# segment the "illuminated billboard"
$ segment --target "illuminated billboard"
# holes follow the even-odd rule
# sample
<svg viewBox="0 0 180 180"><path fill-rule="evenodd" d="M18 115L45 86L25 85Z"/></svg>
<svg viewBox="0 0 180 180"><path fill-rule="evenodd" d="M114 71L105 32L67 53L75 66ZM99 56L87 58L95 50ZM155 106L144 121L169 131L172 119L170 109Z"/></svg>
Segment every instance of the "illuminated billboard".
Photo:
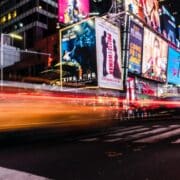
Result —
<svg viewBox="0 0 180 180"><path fill-rule="evenodd" d="M173 97L178 96L179 96L179 91L178 93L179 88L178 87L174 87L171 85L169 85L165 84L167 85L158 84L158 96L161 97L165 97L172 96L170 97L175 96Z"/></svg>
<svg viewBox="0 0 180 180"><path fill-rule="evenodd" d="M96 70L97 72L96 59L96 53L95 32L95 26L94 19L91 18L75 24L64 29L60 30L60 59L61 61L64 81L69 82L74 82L78 83L82 82L86 84L86 83L90 83L97 79Z"/></svg>
<svg viewBox="0 0 180 180"><path fill-rule="evenodd" d="M162 5L160 20L161 18L161 31L164 37L168 39L170 41L175 44L176 42L176 25L174 16L172 16L168 10L163 6Z"/></svg>
<svg viewBox="0 0 180 180"><path fill-rule="evenodd" d="M144 36L143 51L142 70L142 76L150 79L162 82L165 82L166 80L166 76L167 60L168 44L163 39L159 37L155 34L146 28L144 28Z"/></svg>
<svg viewBox="0 0 180 180"><path fill-rule="evenodd" d="M136 15L143 20L144 20L143 5L143 3L139 1L133 0L125 0L125 9L131 12Z"/></svg>
<svg viewBox="0 0 180 180"><path fill-rule="evenodd" d="M125 6L126 10L127 10L139 17L142 20L148 24L149 26L158 31L160 31L160 24L159 11L159 7L158 0L125 0Z"/></svg>
<svg viewBox="0 0 180 180"><path fill-rule="evenodd" d="M84 18L88 17L89 13L89 0L58 0L58 16L59 22L66 24L71 24L79 21Z"/></svg>
<svg viewBox="0 0 180 180"><path fill-rule="evenodd" d="M128 61L129 59L128 71L136 74L140 74L141 72L141 66L142 54L143 38L143 28L132 21L131 20L130 26L130 30L129 47L129 56Z"/></svg>
<svg viewBox="0 0 180 180"><path fill-rule="evenodd" d="M175 85L180 85L180 51L178 51L170 47L169 46L168 59L168 64L167 79L168 83L177 84Z"/></svg>
<svg viewBox="0 0 180 180"><path fill-rule="evenodd" d="M113 89L119 89L117 90L123 89L123 75L121 67L121 51L120 36L120 32L119 28L113 25L105 20L101 18L96 18L96 43L97 59L98 79L98 83L99 87L101 87Z"/></svg>
<svg viewBox="0 0 180 180"><path fill-rule="evenodd" d="M150 82L146 80L138 78L136 78L135 89L135 93L138 95L144 95L153 96L157 96L157 84L152 82Z"/></svg>

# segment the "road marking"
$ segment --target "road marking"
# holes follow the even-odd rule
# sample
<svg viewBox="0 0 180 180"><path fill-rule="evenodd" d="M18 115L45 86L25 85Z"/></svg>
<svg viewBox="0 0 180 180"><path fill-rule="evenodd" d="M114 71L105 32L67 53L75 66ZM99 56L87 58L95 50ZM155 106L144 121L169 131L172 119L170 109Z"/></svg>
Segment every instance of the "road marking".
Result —
<svg viewBox="0 0 180 180"><path fill-rule="evenodd" d="M132 142L139 143L154 143L159 141L162 140L169 138L173 136L178 135L180 134L180 130L179 128L175 130L174 129L169 132L167 132L160 134L145 138L134 141Z"/></svg>
<svg viewBox="0 0 180 180"><path fill-rule="evenodd" d="M161 133L171 129L173 128L158 128L160 129L156 129L149 131L141 133L138 133L134 135L130 135L126 138L129 139L131 139L134 138L132 139L136 138L140 138L146 135L151 135L151 136L157 133Z"/></svg>
<svg viewBox="0 0 180 180"><path fill-rule="evenodd" d="M28 173L20 171L10 169L6 168L0 167L0 180L12 180L10 179L17 180L26 180L24 179L29 180L50 180L49 178L41 177L43 176L38 176Z"/></svg>
<svg viewBox="0 0 180 180"><path fill-rule="evenodd" d="M125 131L121 132L115 133L107 135L109 137L115 136L119 136L126 135L139 132L149 130L149 128L143 128L137 129L137 128L132 130L128 131L123 132Z"/></svg>
<svg viewBox="0 0 180 180"><path fill-rule="evenodd" d="M180 125L174 124L175 125L164 126L166 127L160 126L151 126L149 127L137 126L125 128L125 127L111 131L110 131L108 135L105 135L102 137L85 138L80 140L80 141L85 142L101 141L107 143L120 142L124 142L131 141L131 143L153 143L172 137L176 135L180 135ZM180 143L180 139L178 140L171 143Z"/></svg>
<svg viewBox="0 0 180 180"><path fill-rule="evenodd" d="M170 143L175 144L180 144L180 139L178 139L176 140Z"/></svg>
<svg viewBox="0 0 180 180"><path fill-rule="evenodd" d="M102 142L113 142L120 141L124 138L114 138L112 139L107 139Z"/></svg>
<svg viewBox="0 0 180 180"><path fill-rule="evenodd" d="M99 138L85 138L87 139L82 139L79 141L86 142L91 142L99 140Z"/></svg>
<svg viewBox="0 0 180 180"><path fill-rule="evenodd" d="M162 125L153 125L152 128L157 128L162 127Z"/></svg>
<svg viewBox="0 0 180 180"><path fill-rule="evenodd" d="M123 132L131 130L134 130L139 128L143 128L143 126L134 126L132 127L127 127L119 128L115 130L110 131L111 134L109 135L110 137L112 133L113 134L115 134L123 131Z"/></svg>
<svg viewBox="0 0 180 180"><path fill-rule="evenodd" d="M174 124L175 125L171 125L168 127L173 128L179 128L180 126L180 125Z"/></svg>

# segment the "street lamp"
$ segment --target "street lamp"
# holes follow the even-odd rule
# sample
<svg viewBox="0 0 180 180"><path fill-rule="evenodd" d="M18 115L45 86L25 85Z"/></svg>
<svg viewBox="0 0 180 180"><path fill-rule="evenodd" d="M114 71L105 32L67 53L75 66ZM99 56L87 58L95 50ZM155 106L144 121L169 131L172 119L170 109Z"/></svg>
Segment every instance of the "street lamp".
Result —
<svg viewBox="0 0 180 180"><path fill-rule="evenodd" d="M1 74L0 72L1 76L1 83L0 84L2 87L3 83L3 68L4 64L3 57L4 59L3 48L4 40L4 36L8 36L14 39L21 40L23 39L22 36L12 33L7 34L3 33L1 33L1 40L0 55L0 68Z"/></svg>

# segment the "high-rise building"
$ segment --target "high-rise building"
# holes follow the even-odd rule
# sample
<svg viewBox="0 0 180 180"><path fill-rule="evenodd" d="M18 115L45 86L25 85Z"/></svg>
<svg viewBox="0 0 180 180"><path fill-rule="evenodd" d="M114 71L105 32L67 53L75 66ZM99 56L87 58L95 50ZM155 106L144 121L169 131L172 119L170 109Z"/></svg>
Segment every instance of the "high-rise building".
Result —
<svg viewBox="0 0 180 180"><path fill-rule="evenodd" d="M23 46L24 48L28 48L33 46L34 42L51 34L55 32L56 28L57 16L57 11L58 7L57 4L57 0L1 0L0 3L0 32L3 33L15 33L19 34L23 37L24 41Z"/></svg>

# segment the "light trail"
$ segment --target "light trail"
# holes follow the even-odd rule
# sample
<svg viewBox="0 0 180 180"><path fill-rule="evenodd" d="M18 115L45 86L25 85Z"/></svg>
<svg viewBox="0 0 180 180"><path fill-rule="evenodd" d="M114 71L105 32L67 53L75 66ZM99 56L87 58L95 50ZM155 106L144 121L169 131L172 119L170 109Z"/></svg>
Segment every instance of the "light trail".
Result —
<svg viewBox="0 0 180 180"><path fill-rule="evenodd" d="M162 107L170 109L175 107L180 108L180 101L150 100L140 100L128 101L124 99L116 97L97 96L89 94L74 93L60 92L57 93L46 91L37 90L37 91L22 89L7 88L7 89L3 87L3 89L0 93L0 131L8 130L25 129L37 128L50 127L67 128L74 127L90 127L102 126L112 122L117 121L122 117L124 112L130 109L132 110L141 109L142 111L155 110Z"/></svg>

